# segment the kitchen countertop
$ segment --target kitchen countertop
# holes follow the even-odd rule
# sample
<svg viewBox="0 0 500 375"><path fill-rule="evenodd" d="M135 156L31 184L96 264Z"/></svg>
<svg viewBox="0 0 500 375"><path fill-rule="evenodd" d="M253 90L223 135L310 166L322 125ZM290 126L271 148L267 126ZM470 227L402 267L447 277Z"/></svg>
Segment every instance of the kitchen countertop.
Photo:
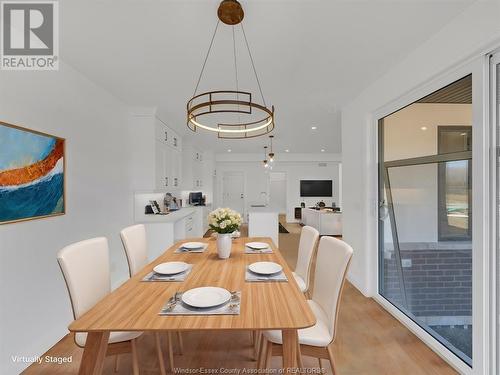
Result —
<svg viewBox="0 0 500 375"><path fill-rule="evenodd" d="M166 215L145 214L138 218L137 223L173 223L182 219L192 214L197 210L201 208L208 207L206 206L194 206L190 207L184 207L176 211L173 211Z"/></svg>
<svg viewBox="0 0 500 375"><path fill-rule="evenodd" d="M275 209L268 206L250 206L248 210L248 213L273 213L278 214L278 210Z"/></svg>

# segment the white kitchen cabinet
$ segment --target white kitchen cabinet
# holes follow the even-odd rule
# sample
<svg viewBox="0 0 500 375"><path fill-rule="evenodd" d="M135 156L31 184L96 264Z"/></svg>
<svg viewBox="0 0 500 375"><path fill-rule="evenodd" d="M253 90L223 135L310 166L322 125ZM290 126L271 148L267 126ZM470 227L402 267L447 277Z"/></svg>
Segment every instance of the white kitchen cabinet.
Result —
<svg viewBox="0 0 500 375"><path fill-rule="evenodd" d="M169 155L170 161L166 164L170 166L170 170L169 171L172 183L172 185L175 189L179 189L182 185L182 178L181 174L182 170L181 165L182 165L181 156L179 151L171 148Z"/></svg>
<svg viewBox="0 0 500 375"><path fill-rule="evenodd" d="M170 128L163 122L155 118L155 138L167 146L173 149L178 151L182 150L182 139L180 135L176 132Z"/></svg>
<svg viewBox="0 0 500 375"><path fill-rule="evenodd" d="M156 141L155 159L156 181L156 189L162 190L169 189L176 190L181 187L181 170L182 172L181 163L182 163L180 153L178 151L167 146L162 142Z"/></svg>
<svg viewBox="0 0 500 375"><path fill-rule="evenodd" d="M184 189L189 190L200 190L203 186L203 152L202 152L193 146L189 145L184 147L182 152L183 158L183 185Z"/></svg>

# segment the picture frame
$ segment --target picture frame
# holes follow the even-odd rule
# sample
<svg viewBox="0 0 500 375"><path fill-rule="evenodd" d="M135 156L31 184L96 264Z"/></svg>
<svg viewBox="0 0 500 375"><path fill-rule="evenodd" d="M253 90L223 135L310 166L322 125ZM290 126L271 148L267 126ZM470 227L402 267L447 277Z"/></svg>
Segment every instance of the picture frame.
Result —
<svg viewBox="0 0 500 375"><path fill-rule="evenodd" d="M0 121L0 182L0 225L64 215L66 211L66 170L65 139L54 135Z"/></svg>

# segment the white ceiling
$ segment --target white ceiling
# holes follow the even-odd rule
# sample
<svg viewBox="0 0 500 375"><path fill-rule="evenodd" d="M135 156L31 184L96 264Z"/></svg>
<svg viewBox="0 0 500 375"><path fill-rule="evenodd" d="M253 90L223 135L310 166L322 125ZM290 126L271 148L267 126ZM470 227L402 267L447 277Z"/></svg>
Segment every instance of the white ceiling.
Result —
<svg viewBox="0 0 500 375"><path fill-rule="evenodd" d="M474 0L408 0L390 1L372 0L360 1L306 0L242 0L245 16L244 24L267 102L276 106L275 151L306 152L340 152L340 110L343 105L412 50L416 48L467 7ZM67 0L60 2L61 38L61 58L127 104L133 106L158 107L161 118L176 129L184 131L198 143L219 152L231 149L235 152L259 152L267 140L263 138L240 141L218 140L213 134L189 132L185 125L185 106L193 91L216 21L217 0ZM232 50L231 27L221 24L199 91L207 89L235 89ZM258 93L243 42L237 29L237 52L240 87ZM318 126L316 131L311 131L311 126Z"/></svg>

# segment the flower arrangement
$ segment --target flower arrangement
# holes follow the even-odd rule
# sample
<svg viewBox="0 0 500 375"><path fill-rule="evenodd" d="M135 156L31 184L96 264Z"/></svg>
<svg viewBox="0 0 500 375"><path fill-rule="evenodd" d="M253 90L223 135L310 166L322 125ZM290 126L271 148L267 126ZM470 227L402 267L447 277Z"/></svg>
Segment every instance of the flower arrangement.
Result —
<svg viewBox="0 0 500 375"><path fill-rule="evenodd" d="M241 215L237 212L228 208L218 208L210 213L208 217L209 227L213 230L218 233L225 234L231 233L239 229L242 223L242 219Z"/></svg>

